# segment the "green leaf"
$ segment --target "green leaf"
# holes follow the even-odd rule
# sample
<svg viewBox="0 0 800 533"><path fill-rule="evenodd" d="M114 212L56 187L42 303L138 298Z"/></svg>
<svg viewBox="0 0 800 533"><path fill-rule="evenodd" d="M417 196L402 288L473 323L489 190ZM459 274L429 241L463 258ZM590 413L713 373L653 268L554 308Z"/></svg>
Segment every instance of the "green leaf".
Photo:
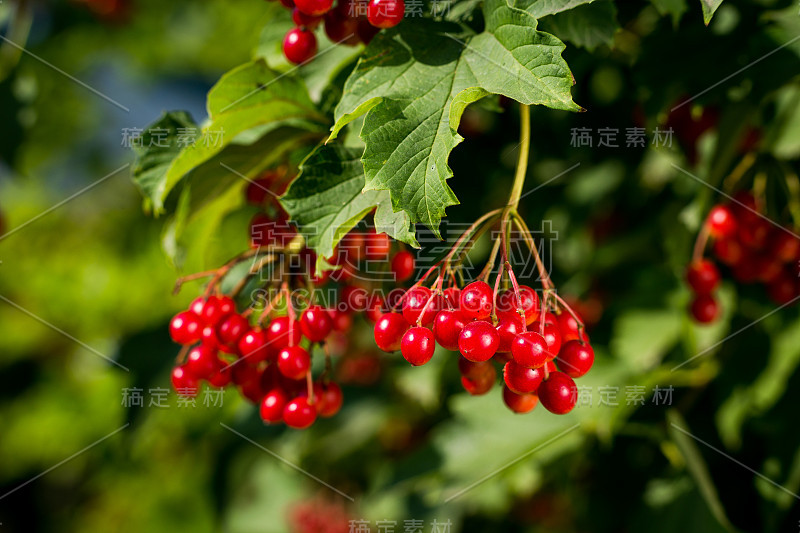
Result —
<svg viewBox="0 0 800 533"><path fill-rule="evenodd" d="M456 132L464 107L491 93L501 94L526 104L541 104L557 109L581 111L570 95L573 78L561 55L564 44L552 35L537 31L537 21L526 12L509 6L505 0L487 0L484 4L485 31L477 35L463 32L461 26L417 18L376 36L345 85L345 93L335 112L336 122L332 130L331 139L349 122L366 113L361 135L367 146L362 159L366 175L366 190L390 190L393 209L406 211L413 223L423 222L438 235L438 227L447 207L459 202L446 182L453 174L447 163L450 152L464 139Z"/></svg>
<svg viewBox="0 0 800 533"><path fill-rule="evenodd" d="M141 143L133 142L133 148L136 158L132 171L133 180L143 195L148 206L156 206L158 210L162 205L161 200L164 195L165 182L164 178L167 170L183 147L180 141L180 131L186 129L193 129L197 127L189 114L183 111L166 112L158 120L147 128L141 135Z"/></svg>
<svg viewBox="0 0 800 533"><path fill-rule="evenodd" d="M281 199L281 203L301 229L308 245L312 247L320 257L331 257L337 242L369 212L376 207L375 220L376 229L413 246L418 247L408 214L392 211L388 191L363 191L365 179L360 157L363 151L335 144L319 146L301 165L301 173Z"/></svg>
<svg viewBox="0 0 800 533"><path fill-rule="evenodd" d="M670 15L673 23L673 27L677 28L679 22L683 14L688 10L687 0L649 0L661 15Z"/></svg>
<svg viewBox="0 0 800 533"><path fill-rule="evenodd" d="M546 17L541 22L548 31L556 35L561 39L567 41L591 51L601 45L612 46L614 35L619 28L616 6L609 0L598 1Z"/></svg>
<svg viewBox="0 0 800 533"><path fill-rule="evenodd" d="M247 144L282 126L290 126L312 132L322 132L328 120L315 109L301 80L272 71L263 60L256 60L226 73L210 91L208 97L209 122L198 136L201 140L184 148L172 163L164 176L160 197L154 203L157 210L161 210L165 198L180 180L189 172L222 151L235 140L239 144Z"/></svg>
<svg viewBox="0 0 800 533"><path fill-rule="evenodd" d="M702 8L704 21L706 27L710 22L714 14L721 4L723 0L700 0Z"/></svg>
<svg viewBox="0 0 800 533"><path fill-rule="evenodd" d="M548 15L559 13L570 10L582 5L591 3L596 0L515 0L512 6L525 10L533 16L538 19Z"/></svg>

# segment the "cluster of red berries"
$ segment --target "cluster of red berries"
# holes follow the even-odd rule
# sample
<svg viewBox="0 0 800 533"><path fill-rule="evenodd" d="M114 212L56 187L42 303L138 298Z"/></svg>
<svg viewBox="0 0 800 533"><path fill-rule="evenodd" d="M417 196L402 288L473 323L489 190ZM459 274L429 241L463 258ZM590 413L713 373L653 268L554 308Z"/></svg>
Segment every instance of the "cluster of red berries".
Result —
<svg viewBox="0 0 800 533"><path fill-rule="evenodd" d="M334 321L329 311L317 306L308 306L298 321L286 315L274 318L263 327L251 325L249 319L236 311L235 304L231 297L211 295L207 298L199 298L192 302L188 310L178 313L170 322L170 336L177 343L189 348L185 361L172 371L172 385L179 394L193 396L197 394L199 382L206 381L213 387L237 386L244 397L260 405L260 413L263 420L269 423L285 422L290 427L307 428L319 417L334 416L342 406L342 390L336 383L325 379L311 383L310 344L322 342L333 331Z"/></svg>
<svg viewBox="0 0 800 533"><path fill-rule="evenodd" d="M287 515L291 533L347 533L354 530L349 523L353 520L344 506L320 497L315 497L310 499L300 501L292 505Z"/></svg>
<svg viewBox="0 0 800 533"><path fill-rule="evenodd" d="M702 258L702 252L709 237L712 241L711 250L718 261L730 270L732 277L741 284L764 283L769 298L782 306L800 297L800 281L798 268L800 259L800 239L792 230L776 225L765 217L754 195L749 192L739 192L733 202L716 205L710 211L699 237L696 257L688 267L686 277L689 285L695 295L690 307L691 314L699 323L710 323L719 317L720 309L714 294L721 280L721 274L716 264L708 259Z"/></svg>
<svg viewBox="0 0 800 533"><path fill-rule="evenodd" d="M279 0L283 5L292 11L292 19L296 27L290 30L284 37L283 46L284 55L291 62L297 64L305 63L315 56L318 46L314 31L322 22L326 36L333 42L339 44L356 45L360 42L367 44L380 29L394 27L403 20L405 9L404 0L339 0L334 8L334 0Z"/></svg>
<svg viewBox="0 0 800 533"><path fill-rule="evenodd" d="M436 343L448 350L460 352L459 366L462 384L471 395L488 393L496 381L497 373L492 361L502 364L505 384L503 398L508 408L517 413L530 412L540 401L549 412L564 414L572 410L577 400L577 390L573 379L586 375L594 362L594 353L577 315L565 309L548 311L533 288L525 286L504 290L497 295L485 281L475 281L460 289L454 286L442 291L419 285L413 287L402 297L402 312L384 313L375 325L374 336L377 346L385 352L399 351L411 365L423 365L432 358Z"/></svg>

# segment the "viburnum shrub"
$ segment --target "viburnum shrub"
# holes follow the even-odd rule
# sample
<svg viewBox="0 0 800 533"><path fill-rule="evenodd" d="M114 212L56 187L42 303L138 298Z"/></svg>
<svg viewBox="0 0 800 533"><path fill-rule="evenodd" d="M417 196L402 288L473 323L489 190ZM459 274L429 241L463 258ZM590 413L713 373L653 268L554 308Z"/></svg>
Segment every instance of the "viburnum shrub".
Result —
<svg viewBox="0 0 800 533"><path fill-rule="evenodd" d="M797 225L776 223L766 208L765 174L757 174L753 190L739 190L725 202L714 205L708 214L696 239L693 257L686 271L686 281L694 296L690 306L691 315L699 323L711 323L720 316L721 309L715 294L725 274L741 285L760 283L765 286L767 295L774 303L784 306L795 302L800 296L800 235L796 232ZM795 191L787 207L795 221L800 218L800 190L796 176L789 174L783 177L790 191ZM737 181L748 171L755 160L754 155L747 155L726 182L731 184ZM704 256L708 247L715 261Z"/></svg>
<svg viewBox="0 0 800 533"><path fill-rule="evenodd" d="M171 381L180 394L196 395L198 386L233 387L256 406L263 421L304 429L320 418L333 416L344 405L341 384L373 383L383 373L383 362L359 348L352 354L351 331L366 322L372 327L375 347L419 367L435 357L451 357L460 370L462 386L471 394L484 394L502 379L504 403L514 412L529 412L540 402L553 413L566 413L576 404L574 380L590 370L594 354L580 316L557 294L520 208L530 149L530 105L540 105L563 111L582 111L570 95L574 78L561 54L565 44L538 28L538 20L554 8L538 5L536 16L503 0L485 0L468 8L470 24L457 24L437 16L405 16L404 0L281 0L294 23L282 42L284 55L299 67L277 71L261 56L226 73L208 93L208 115L201 128L187 112L169 112L145 131L135 146L134 178L153 214L167 214L163 245L176 267L199 271L179 278L178 285L203 280L198 298L171 320L168 330L181 347ZM416 225L424 225L440 240L440 221L458 200L450 185L449 153L464 139L457 133L462 113L471 103L500 97L522 128L509 202L480 216L454 241L436 264L419 264L411 248L419 248ZM353 60L323 61L306 70L318 47L314 31L321 26L334 45L370 43L352 51ZM480 273L464 266L465 258L479 238L491 230L499 235ZM517 279L526 264L535 264L536 280ZM526 256L512 260L511 241L526 248ZM199 129L201 141L186 143L187 131ZM208 257L217 257L208 270Z"/></svg>

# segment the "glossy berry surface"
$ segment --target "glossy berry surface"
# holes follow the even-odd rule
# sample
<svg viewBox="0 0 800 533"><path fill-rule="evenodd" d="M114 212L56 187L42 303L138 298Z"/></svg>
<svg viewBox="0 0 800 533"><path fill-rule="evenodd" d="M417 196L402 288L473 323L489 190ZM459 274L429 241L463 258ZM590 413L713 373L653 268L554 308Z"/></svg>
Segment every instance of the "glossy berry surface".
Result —
<svg viewBox="0 0 800 533"><path fill-rule="evenodd" d="M317 16L323 15L329 11L333 4L333 0L294 0L295 8L306 15Z"/></svg>
<svg viewBox="0 0 800 533"><path fill-rule="evenodd" d="M519 287L519 296L525 316L526 324L529 325L539 318L540 302L539 298L535 291L530 287L523 285ZM519 306L519 302L513 289L507 289L498 294L497 309L498 313L513 312L518 313Z"/></svg>
<svg viewBox="0 0 800 533"><path fill-rule="evenodd" d="M565 343L562 347L555 361L559 370L564 373L573 378L579 378L586 374L592 367L594 360L594 352L591 346L587 344L583 344L577 340L572 340Z"/></svg>
<svg viewBox="0 0 800 533"><path fill-rule="evenodd" d="M499 343L499 335L496 329L489 322L483 321L475 321L467 324L460 334L458 344L460 353L468 360L476 362L488 361L497 351Z"/></svg>
<svg viewBox="0 0 800 533"><path fill-rule="evenodd" d="M283 412L283 419L287 426L297 429L304 429L311 426L317 418L317 412L314 406L309 404L308 399L304 397L298 397L286 403Z"/></svg>
<svg viewBox="0 0 800 533"><path fill-rule="evenodd" d="M414 255L410 252L406 250L402 250L393 256L391 264L391 270L397 282L403 282L413 277L415 267L415 262Z"/></svg>
<svg viewBox="0 0 800 533"><path fill-rule="evenodd" d="M544 338L546 342L546 348L548 361L554 359L557 355L561 348L562 343L560 330L553 319L553 321L547 323L542 327L539 321L534 322L530 327L531 331L539 332Z"/></svg>
<svg viewBox="0 0 800 533"><path fill-rule="evenodd" d="M497 352L502 353L509 353L514 339L517 335L525 331L525 326L523 318L518 314L514 312L506 312L498 315L498 323L496 327L499 336L499 340Z"/></svg>
<svg viewBox="0 0 800 533"><path fill-rule="evenodd" d="M367 12L367 17L370 23L375 27L384 29L395 26L403 20L405 8L405 4L403 0L370 0Z"/></svg>
<svg viewBox="0 0 800 533"><path fill-rule="evenodd" d="M325 309L319 306L310 306L305 311L300 319L301 333L313 342L322 342L330 333L333 326L329 312Z"/></svg>
<svg viewBox="0 0 800 533"><path fill-rule="evenodd" d="M401 343L401 352L404 358L410 363L415 366L425 365L432 358L435 348L435 343L433 333L425 327L418 326L410 328L403 336Z"/></svg>
<svg viewBox="0 0 800 533"><path fill-rule="evenodd" d="M291 62L295 64L300 64L308 61L317 53L317 40L315 36L311 31L298 28L290 29L286 35L283 42L283 49L285 57Z"/></svg>
<svg viewBox="0 0 800 533"><path fill-rule="evenodd" d="M266 423L274 424L282 421L285 406L287 402L286 394L280 388L275 388L268 392L261 401L259 408L259 413L262 420Z"/></svg>
<svg viewBox="0 0 800 533"><path fill-rule="evenodd" d="M287 315L273 319L266 328L267 341L270 350L277 352L285 347L296 345L300 342L302 335L300 324L296 321L292 322Z"/></svg>
<svg viewBox="0 0 800 533"><path fill-rule="evenodd" d="M686 275L687 282L695 293L700 294L709 294L715 290L720 282L720 275L719 271L712 261L704 260L696 261L689 265Z"/></svg>
<svg viewBox="0 0 800 533"><path fill-rule="evenodd" d="M188 370L185 365L174 367L171 376L171 383L174 389L179 395L184 396L193 397L197 395L199 386L198 381Z"/></svg>
<svg viewBox="0 0 800 533"><path fill-rule="evenodd" d="M403 315L406 321L410 324L426 326L432 324L437 314L443 307L443 299L440 294L434 295L432 291L426 287L421 286L410 289L406 294L404 298L403 309Z"/></svg>
<svg viewBox="0 0 800 533"><path fill-rule="evenodd" d="M328 418L334 416L341 409L343 402L343 394L341 388L335 383L331 382L326 385L322 384L316 384L314 388L315 394L315 406L320 417Z"/></svg>
<svg viewBox="0 0 800 533"><path fill-rule="evenodd" d="M433 327L434 336L437 343L444 348L448 350L455 351L459 349L459 337L462 331L467 324L467 320L463 317L459 311L451 310L442 310L436 316Z"/></svg>
<svg viewBox="0 0 800 533"><path fill-rule="evenodd" d="M460 309L463 315L470 319L483 320L487 318L491 315L493 308L493 290L486 282L480 281L469 283L461 292L460 297Z"/></svg>
<svg viewBox="0 0 800 533"><path fill-rule="evenodd" d="M259 328L254 328L245 333L239 340L237 346L240 357L247 359L250 364L254 364L268 359L270 355L269 348L267 344L267 336L265 332Z"/></svg>
<svg viewBox="0 0 800 533"><path fill-rule="evenodd" d="M185 368L191 375L198 379L207 379L213 375L220 367L220 362L215 351L201 345L194 348L188 353L186 361Z"/></svg>
<svg viewBox="0 0 800 533"><path fill-rule="evenodd" d="M541 334L535 331L528 331L519 335L513 340L511 351L514 361L519 365L530 368L537 368L545 364L548 360L548 353L546 340Z"/></svg>
<svg viewBox="0 0 800 533"><path fill-rule="evenodd" d="M737 224L735 216L731 208L725 205L716 205L709 213L707 220L710 235L716 238L729 237L735 234L737 229Z"/></svg>
<svg viewBox="0 0 800 533"><path fill-rule="evenodd" d="M249 323L247 319L238 314L233 314L222 320L217 329L218 338L220 342L229 346L235 346L239 340L249 329Z"/></svg>
<svg viewBox="0 0 800 533"><path fill-rule="evenodd" d="M410 326L403 316L397 313L384 313L376 323L374 329L374 337L377 347L385 352L393 352L401 349L401 342L404 335Z"/></svg>
<svg viewBox="0 0 800 533"><path fill-rule="evenodd" d="M543 406L549 411L555 414L565 414L571 411L574 407L577 401L577 389L572 378L561 372L552 372L544 382L539 386L538 393L539 398Z"/></svg>
<svg viewBox="0 0 800 533"><path fill-rule="evenodd" d="M461 375L461 382L464 389L471 395L475 396L487 393L494 385L497 378L495 367L489 364L480 373L476 373L472 375Z"/></svg>
<svg viewBox="0 0 800 533"><path fill-rule="evenodd" d="M189 311L184 311L174 316L169 325L171 339L178 344L187 345L191 344L200 340L202 332L200 319L197 315Z"/></svg>
<svg viewBox="0 0 800 533"><path fill-rule="evenodd" d="M282 375L291 379L298 380L304 378L309 371L311 364L310 357L307 351L301 347L297 346L293 346L285 348L278 353L278 369Z"/></svg>
<svg viewBox="0 0 800 533"><path fill-rule="evenodd" d="M539 397L535 394L530 393L524 394L520 394L513 391L507 387L504 387L503 392L503 401L508 408L515 413L520 414L528 413L534 409L539 402Z"/></svg>
<svg viewBox="0 0 800 533"><path fill-rule="evenodd" d="M542 367L534 369L524 367L512 360L505 364L503 372L504 374L504 381L507 387L517 394L522 394L535 392L542 382L544 376L544 372Z"/></svg>
<svg viewBox="0 0 800 533"><path fill-rule="evenodd" d="M702 324L712 323L719 315L719 306L717 301L711 295L705 294L701 294L696 296L690 305L690 310L692 315L696 321Z"/></svg>

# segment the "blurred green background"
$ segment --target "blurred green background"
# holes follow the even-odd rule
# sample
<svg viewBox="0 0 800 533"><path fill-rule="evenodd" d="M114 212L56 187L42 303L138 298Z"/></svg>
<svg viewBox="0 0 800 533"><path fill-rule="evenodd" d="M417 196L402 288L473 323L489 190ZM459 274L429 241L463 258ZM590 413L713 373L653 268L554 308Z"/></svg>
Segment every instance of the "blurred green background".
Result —
<svg viewBox="0 0 800 533"><path fill-rule="evenodd" d="M254 408L229 391L218 406L201 393L195 406L181 406L171 391L161 407L151 404L168 383L176 348L169 340L166 321L200 291L194 283L172 296L176 274L161 250L162 221L145 216L128 172L133 155L122 143L125 128L144 128L164 110L185 109L202 121L207 89L225 72L259 54L274 60L287 13L262 0L136 0L109 14L80 2L0 3L2 32L0 102L0 531L231 532L354 531L416 531L531 531L795 531L800 517L800 436L796 406L800 398L800 320L794 307L778 311L760 290L723 284L724 318L709 328L693 325L685 310L691 295L681 281L701 219L719 195L674 168L674 164L716 184L742 158L747 132L757 131L759 156L796 167L800 149L800 121L795 98L800 92L800 20L794 1L726 1L707 28L697 1L596 2L585 15L608 24L587 35L569 18L542 19L541 26L567 42L566 58L576 77L575 100L589 111L579 115L535 108L531 163L522 210L533 230L542 219L551 225L553 277L562 292L577 299L595 323L590 330L597 357L594 370L578 384L593 389L592 403L560 418L540 409L518 416L503 407L498 386L485 397L470 397L461 390L453 354L439 353L426 367L410 368L396 356L372 353L369 326L359 321L340 369L346 400L341 413L302 432L262 426ZM465 222L506 201L518 144L516 109L495 104L471 107L460 130L468 140L452 154L453 187L462 204L448 210L448 221ZM643 126L649 140L644 147L625 147L624 131ZM620 148L597 146L599 128L618 128ZM653 131L676 124L672 146L653 146ZM590 128L596 139L593 147L571 144L574 128ZM668 116L671 106L703 91L680 120ZM701 129L703 108L719 112L719 126ZM600 405L602 387L616 391L616 405ZM655 387L671 391L670 401L652 396ZM143 406L125 405L138 388ZM628 401L634 391L645 391L641 404ZM762 56L742 73L707 89ZM486 241L475 250L478 259L489 250ZM785 212L773 217L790 224Z"/></svg>

